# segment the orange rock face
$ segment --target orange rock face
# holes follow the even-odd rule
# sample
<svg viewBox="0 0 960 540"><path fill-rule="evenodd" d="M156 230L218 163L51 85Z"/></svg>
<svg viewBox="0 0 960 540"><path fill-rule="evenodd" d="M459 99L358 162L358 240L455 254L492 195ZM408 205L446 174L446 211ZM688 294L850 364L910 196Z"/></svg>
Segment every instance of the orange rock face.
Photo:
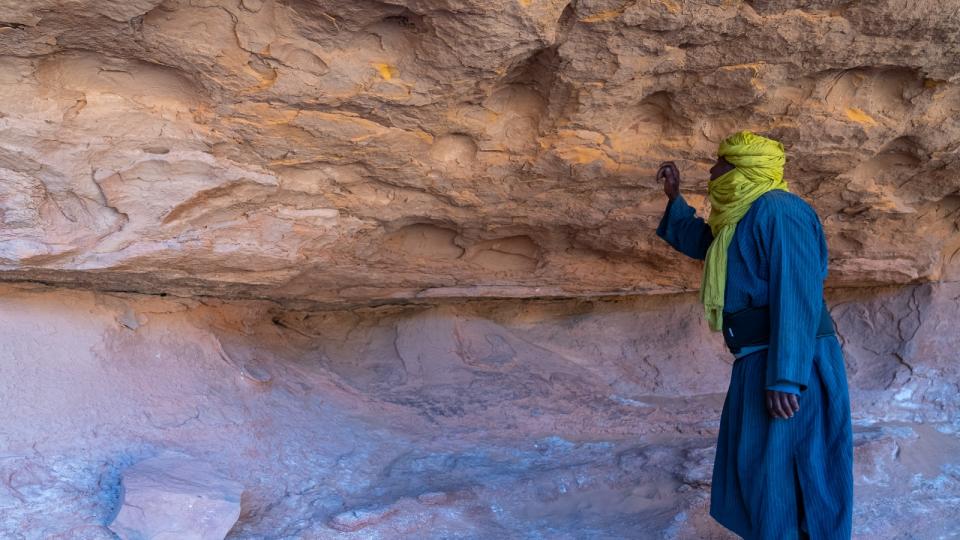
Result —
<svg viewBox="0 0 960 540"><path fill-rule="evenodd" d="M950 2L921 2L904 13L895 2L660 2L517 0L371 1L140 1L6 2L0 3L0 163L2 167L0 263L8 279L35 279L110 288L354 304L440 296L577 296L680 291L698 286L697 266L677 260L651 233L664 202L653 173L663 158L679 162L690 199L702 201L708 165L720 139L737 129L750 128L783 139L789 153L787 175L793 189L817 206L830 237L833 285L897 284L955 277L960 180L956 143L960 129L960 25Z"/></svg>

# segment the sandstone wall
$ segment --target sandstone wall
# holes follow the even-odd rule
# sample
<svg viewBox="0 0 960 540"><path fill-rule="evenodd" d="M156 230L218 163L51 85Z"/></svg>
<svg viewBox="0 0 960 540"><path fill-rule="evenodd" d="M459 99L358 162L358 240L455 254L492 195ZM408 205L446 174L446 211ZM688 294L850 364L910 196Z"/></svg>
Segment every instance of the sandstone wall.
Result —
<svg viewBox="0 0 960 540"><path fill-rule="evenodd" d="M812 201L825 222L833 255L833 285L897 284L957 277L960 116L960 21L957 1L846 1L408 0L335 2L316 0L46 0L35 2L4 0L0 4L0 216L0 265L7 279L35 279L118 289L356 304L418 297L551 296L668 292L697 288L697 267L670 254L652 232L663 202L653 174L660 159L676 159L686 174L689 197L702 203L709 162L721 137L746 127L783 139L789 150L787 175L794 190Z"/></svg>

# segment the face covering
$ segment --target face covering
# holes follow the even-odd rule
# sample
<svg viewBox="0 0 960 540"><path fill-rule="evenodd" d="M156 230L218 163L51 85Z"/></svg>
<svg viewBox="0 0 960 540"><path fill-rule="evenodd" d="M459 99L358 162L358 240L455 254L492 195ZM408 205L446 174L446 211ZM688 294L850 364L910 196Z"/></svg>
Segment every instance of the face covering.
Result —
<svg viewBox="0 0 960 540"><path fill-rule="evenodd" d="M727 253L737 225L756 199L770 190L789 190L783 178L785 155L783 146L780 142L756 135L748 131L741 131L722 141L718 149L718 157L723 157L736 168L709 182L708 189L711 211L707 222L711 228L714 238L706 254L700 297L705 309L707 322L712 330L721 331L727 270Z"/></svg>

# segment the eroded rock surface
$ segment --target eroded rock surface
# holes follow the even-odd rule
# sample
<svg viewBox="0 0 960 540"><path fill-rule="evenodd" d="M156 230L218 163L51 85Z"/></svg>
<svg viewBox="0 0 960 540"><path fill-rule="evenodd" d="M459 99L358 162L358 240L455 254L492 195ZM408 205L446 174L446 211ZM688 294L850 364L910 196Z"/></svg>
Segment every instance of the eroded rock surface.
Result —
<svg viewBox="0 0 960 540"><path fill-rule="evenodd" d="M364 0L348 2L293 0L92 0L27 2L4 0L0 5L0 265L7 279L43 280L125 290L360 304L422 297L561 296L680 291L698 286L698 267L671 254L652 232L663 203L652 173L660 159L675 158L686 174L688 195L702 206L707 166L720 138L746 127L780 137L789 148L788 177L794 190L811 200L824 219L833 258L831 281L837 285L894 284L956 277L960 199L960 25L956 2L871 2L556 0Z"/></svg>
<svg viewBox="0 0 960 540"><path fill-rule="evenodd" d="M173 299L6 286L0 292L0 325L5 331L0 356L0 536L14 538L111 539L106 526L120 504L121 477L129 467L174 450L215 464L220 474L244 485L239 519L227 538L419 539L675 539L732 538L707 516L715 439L731 358L697 315L701 309L693 294L600 301L488 301L449 306L390 307L336 311L288 311L266 302ZM944 330L960 319L959 286L948 284L834 292L827 299L839 327L847 360L855 427L856 539L949 538L960 522L956 501L960 494L959 334Z"/></svg>

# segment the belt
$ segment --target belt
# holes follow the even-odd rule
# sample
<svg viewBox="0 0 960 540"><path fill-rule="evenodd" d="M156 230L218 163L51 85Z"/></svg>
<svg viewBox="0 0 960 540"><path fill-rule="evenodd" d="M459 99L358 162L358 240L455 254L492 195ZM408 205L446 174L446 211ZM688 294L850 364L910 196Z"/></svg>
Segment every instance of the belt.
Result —
<svg viewBox="0 0 960 540"><path fill-rule="evenodd" d="M722 331L725 342L729 350L734 354L740 353L741 347L763 345L768 345L770 338L770 317L768 305L759 307L749 307L732 313L724 312L722 322ZM816 338L835 335L834 324L824 303L821 313L816 334Z"/></svg>

